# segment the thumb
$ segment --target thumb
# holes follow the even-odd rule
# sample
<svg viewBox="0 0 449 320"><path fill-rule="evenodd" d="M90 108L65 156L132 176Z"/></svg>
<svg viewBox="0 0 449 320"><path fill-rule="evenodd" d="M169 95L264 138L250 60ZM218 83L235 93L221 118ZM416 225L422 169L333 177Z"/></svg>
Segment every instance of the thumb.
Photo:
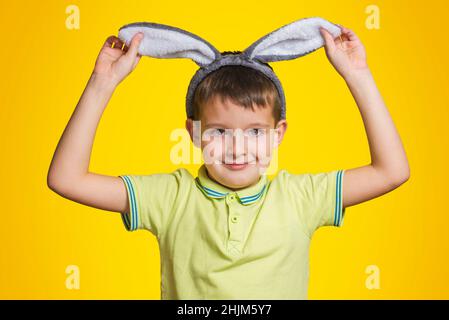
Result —
<svg viewBox="0 0 449 320"><path fill-rule="evenodd" d="M138 48L140 43L143 38L143 34L144 33L140 32L136 34L132 38L130 46L128 50L125 55L127 60L128 59L133 62L138 52Z"/></svg>
<svg viewBox="0 0 449 320"><path fill-rule="evenodd" d="M332 36L325 28L321 27L320 26L319 30L324 39L326 49L331 51L331 52L335 50L335 44L334 40Z"/></svg>
<svg viewBox="0 0 449 320"><path fill-rule="evenodd" d="M134 61L132 66L132 70L134 70L140 60L142 56L139 54L138 53Z"/></svg>

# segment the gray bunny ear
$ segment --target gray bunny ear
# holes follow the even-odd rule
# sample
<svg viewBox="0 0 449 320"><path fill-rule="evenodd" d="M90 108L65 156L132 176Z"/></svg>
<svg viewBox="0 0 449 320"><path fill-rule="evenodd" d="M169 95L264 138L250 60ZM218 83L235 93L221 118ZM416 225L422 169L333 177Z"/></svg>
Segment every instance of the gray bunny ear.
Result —
<svg viewBox="0 0 449 320"><path fill-rule="evenodd" d="M334 38L341 34L341 29L336 25L326 20L319 17L312 17L298 20L282 27L266 35L255 42L249 47L245 49L244 54L251 59L257 59L263 62L269 62L294 59L310 53L318 49L324 45L324 40L320 34L319 27L324 27L332 34Z"/></svg>
<svg viewBox="0 0 449 320"><path fill-rule="evenodd" d="M139 54L156 58L188 58L192 60L198 65L202 67L211 63L220 57L220 52L208 42L201 38L187 31L174 27L156 23L140 22L123 25L119 30L118 37L129 46L134 35L139 32L143 32L144 36L139 46L138 50Z"/></svg>

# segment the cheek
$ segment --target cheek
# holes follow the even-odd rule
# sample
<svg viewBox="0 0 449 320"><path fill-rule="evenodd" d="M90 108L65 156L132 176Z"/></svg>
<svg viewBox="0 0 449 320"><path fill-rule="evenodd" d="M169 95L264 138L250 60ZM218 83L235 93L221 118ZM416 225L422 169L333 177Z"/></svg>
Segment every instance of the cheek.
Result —
<svg viewBox="0 0 449 320"><path fill-rule="evenodd" d="M220 137L213 137L208 141L203 141L202 144L202 151L205 162L207 158L208 159L212 160L219 159L221 160L224 148L224 143L222 138ZM211 162L206 162L209 163L213 163Z"/></svg>
<svg viewBox="0 0 449 320"><path fill-rule="evenodd" d="M270 138L267 134L266 136L262 136L255 139L253 143L252 143L254 151L259 159L268 158L266 157L271 157L272 150L274 145L270 142Z"/></svg>

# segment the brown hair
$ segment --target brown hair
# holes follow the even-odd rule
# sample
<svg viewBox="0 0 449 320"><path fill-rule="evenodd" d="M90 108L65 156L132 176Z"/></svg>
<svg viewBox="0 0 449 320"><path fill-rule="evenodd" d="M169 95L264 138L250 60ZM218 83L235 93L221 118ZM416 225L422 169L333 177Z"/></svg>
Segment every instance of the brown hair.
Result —
<svg viewBox="0 0 449 320"><path fill-rule="evenodd" d="M222 101L229 99L235 104L240 105L246 109L250 108L254 111L254 104L260 107L272 106L274 120L276 125L280 119L281 113L281 103L279 94L273 82L261 72L252 68L239 65L227 65L220 68L211 73L200 83L195 91L193 99L193 120L199 120L201 113L201 107L211 99L216 96L220 97ZM230 52L229 50L221 53L223 55L237 53L241 53L238 51ZM265 63L265 66L272 67Z"/></svg>

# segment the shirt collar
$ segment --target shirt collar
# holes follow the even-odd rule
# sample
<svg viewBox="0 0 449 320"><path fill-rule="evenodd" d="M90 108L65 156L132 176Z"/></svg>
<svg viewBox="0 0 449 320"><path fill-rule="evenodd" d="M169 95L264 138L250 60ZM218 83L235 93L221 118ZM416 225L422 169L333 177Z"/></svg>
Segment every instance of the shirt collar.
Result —
<svg viewBox="0 0 449 320"><path fill-rule="evenodd" d="M268 180L266 174L262 174L258 182L252 186L248 187L238 190L233 190L226 187L220 184L209 178L205 165L203 163L198 171L198 175L195 180L198 187L202 190L204 194L210 198L223 198L229 193L235 193L239 199L240 203L246 205L251 204L255 202L261 198L268 185Z"/></svg>

